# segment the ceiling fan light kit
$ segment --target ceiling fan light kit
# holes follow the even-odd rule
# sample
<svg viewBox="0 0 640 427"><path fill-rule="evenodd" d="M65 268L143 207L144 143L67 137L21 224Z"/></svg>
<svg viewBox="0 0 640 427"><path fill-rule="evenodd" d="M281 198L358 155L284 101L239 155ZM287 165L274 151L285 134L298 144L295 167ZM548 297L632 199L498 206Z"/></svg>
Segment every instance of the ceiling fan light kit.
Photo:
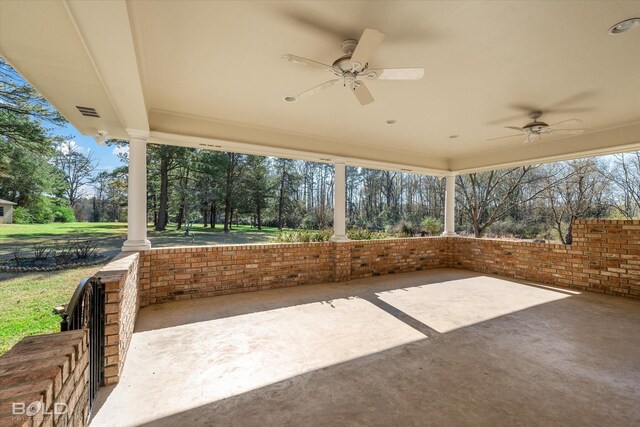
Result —
<svg viewBox="0 0 640 427"><path fill-rule="evenodd" d="M385 37L383 33L374 29L366 28L359 41L350 39L343 41L341 47L344 54L330 65L289 54L283 55L282 59L298 64L323 69L331 73L338 78L325 82L294 97L290 96L284 97L285 101L292 102L315 94L334 85L342 79L343 85L351 90L362 106L375 102L374 98L362 79L377 80L420 80L424 75L424 68L376 69L368 69L369 60Z"/></svg>

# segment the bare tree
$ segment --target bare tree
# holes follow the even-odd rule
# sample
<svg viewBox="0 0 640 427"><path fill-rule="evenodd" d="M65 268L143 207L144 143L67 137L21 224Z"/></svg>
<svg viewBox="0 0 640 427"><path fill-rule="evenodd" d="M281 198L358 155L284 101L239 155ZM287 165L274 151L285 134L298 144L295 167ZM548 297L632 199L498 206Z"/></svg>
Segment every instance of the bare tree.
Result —
<svg viewBox="0 0 640 427"><path fill-rule="evenodd" d="M79 199L85 195L85 187L92 181L92 177L98 163L94 158L93 152L89 151L86 155L80 151L79 147L72 141L63 141L57 145L57 153L54 159L55 165L62 171L63 177L66 187L63 192L65 196L69 201L71 208L77 208Z"/></svg>
<svg viewBox="0 0 640 427"><path fill-rule="evenodd" d="M582 218L602 216L606 212L608 204L603 198L608 186L608 182L602 178L601 170L603 166L596 159L590 158L555 164L552 168L555 183L551 183L545 190L545 197L548 202L553 221L552 226L558 233L563 244L572 244L572 224L574 220Z"/></svg>
<svg viewBox="0 0 640 427"><path fill-rule="evenodd" d="M544 176L538 166L526 166L517 168L496 171L472 173L467 175L458 175L457 180L457 193L458 205L461 213L470 223L475 237L482 237L488 227L497 221L507 217L515 209L537 198L544 191L545 187L540 185L544 182ZM527 188L527 193L522 192L523 188Z"/></svg>
<svg viewBox="0 0 640 427"><path fill-rule="evenodd" d="M615 167L614 171L607 176L622 193L622 200L615 206L625 217L632 218L636 216L640 216L640 152L621 154L616 156Z"/></svg>

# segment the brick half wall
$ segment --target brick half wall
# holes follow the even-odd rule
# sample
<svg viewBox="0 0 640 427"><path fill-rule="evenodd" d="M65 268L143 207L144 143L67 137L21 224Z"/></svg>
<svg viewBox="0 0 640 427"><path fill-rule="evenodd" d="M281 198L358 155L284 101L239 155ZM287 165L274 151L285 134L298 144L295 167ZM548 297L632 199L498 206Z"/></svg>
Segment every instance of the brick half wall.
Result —
<svg viewBox="0 0 640 427"><path fill-rule="evenodd" d="M640 298L640 220L577 220L573 226L574 244L569 246L556 244L534 243L495 239L451 238L455 259L454 267L480 272L490 273L548 284L613 295L636 298Z"/></svg>
<svg viewBox="0 0 640 427"><path fill-rule="evenodd" d="M140 257L137 252L123 252L94 275L105 284L105 384L110 385L118 382L122 371L133 332L139 308L139 261Z"/></svg>
<svg viewBox="0 0 640 427"><path fill-rule="evenodd" d="M346 281L356 278L450 266L454 263L448 238L435 237L338 242L218 246L153 249L141 252L140 271L140 305L144 306L171 301L309 284Z"/></svg>
<svg viewBox="0 0 640 427"><path fill-rule="evenodd" d="M350 250L350 275L348 279L352 279L391 274L418 271L426 269L448 267L453 266L453 256L450 239L445 237L429 237L424 238L387 239L383 240L355 241L349 242Z"/></svg>
<svg viewBox="0 0 640 427"><path fill-rule="evenodd" d="M284 287L333 281L336 275L335 264L335 243L306 243L304 244L272 244L194 247L153 249L141 252L140 277L140 304L144 306L170 301L237 293Z"/></svg>
<svg viewBox="0 0 640 427"><path fill-rule="evenodd" d="M89 377L88 330L76 330L66 332L26 337L18 343L0 358L0 426L68 426L85 426L87 422L89 403L88 385Z"/></svg>
<svg viewBox="0 0 640 427"><path fill-rule="evenodd" d="M640 299L640 220L583 220L574 222L574 244L570 246L519 241L454 237L432 237L341 242L218 246L150 249L140 253L140 305L144 306L171 301L334 281L340 282L358 278L436 268L452 267L592 291Z"/></svg>

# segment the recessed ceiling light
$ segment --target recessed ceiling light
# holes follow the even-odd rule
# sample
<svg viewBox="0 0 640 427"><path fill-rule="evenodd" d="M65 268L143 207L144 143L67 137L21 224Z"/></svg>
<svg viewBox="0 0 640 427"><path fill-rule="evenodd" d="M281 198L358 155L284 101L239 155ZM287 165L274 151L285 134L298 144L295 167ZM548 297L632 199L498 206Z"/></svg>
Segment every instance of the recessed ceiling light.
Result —
<svg viewBox="0 0 640 427"><path fill-rule="evenodd" d="M449 138L454 139L459 137L459 135L450 135Z"/></svg>
<svg viewBox="0 0 640 427"><path fill-rule="evenodd" d="M640 26L640 18L632 18L624 20L612 26L608 31L608 35L615 35L623 33L631 30L639 26Z"/></svg>
<svg viewBox="0 0 640 427"><path fill-rule="evenodd" d="M388 125L393 125L398 123L398 121L394 119L389 119L391 120L386 120L385 124L386 123Z"/></svg>
<svg viewBox="0 0 640 427"><path fill-rule="evenodd" d="M290 96L286 96L285 98L284 96L284 100L288 102L293 102L297 101L297 98L295 97Z"/></svg>

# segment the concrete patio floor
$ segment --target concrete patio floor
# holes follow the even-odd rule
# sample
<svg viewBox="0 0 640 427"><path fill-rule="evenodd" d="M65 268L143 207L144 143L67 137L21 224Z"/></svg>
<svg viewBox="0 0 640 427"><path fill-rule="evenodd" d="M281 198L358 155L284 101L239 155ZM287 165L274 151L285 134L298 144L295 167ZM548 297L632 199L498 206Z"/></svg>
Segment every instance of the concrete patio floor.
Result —
<svg viewBox="0 0 640 427"><path fill-rule="evenodd" d="M162 304L141 309L120 384L101 389L91 426L159 425L164 426L234 425L239 426L327 425L540 426L640 426L640 303L620 298L531 284L459 270L443 269L357 280L344 284L324 284Z"/></svg>

